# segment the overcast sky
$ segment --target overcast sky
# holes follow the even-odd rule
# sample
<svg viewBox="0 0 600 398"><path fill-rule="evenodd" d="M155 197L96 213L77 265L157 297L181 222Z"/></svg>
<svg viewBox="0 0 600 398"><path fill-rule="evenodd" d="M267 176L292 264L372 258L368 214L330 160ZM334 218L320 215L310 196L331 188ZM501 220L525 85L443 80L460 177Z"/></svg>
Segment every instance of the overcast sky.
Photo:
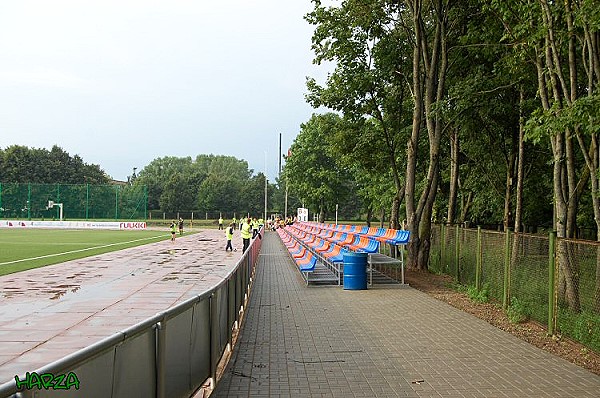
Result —
<svg viewBox="0 0 600 398"><path fill-rule="evenodd" d="M254 172L265 172L271 180L277 175L279 154L279 133L282 133L284 154L299 132L300 124L308 120L313 110L304 100L306 75L323 80L327 68L312 65L313 54L310 49L313 28L302 17L313 8L309 0L155 0L70 0L5 0L0 2L0 149L15 144L49 149L56 144L73 156L77 154L87 163L97 164L114 179L125 180L135 166L140 170L155 158L167 156L181 157L202 154L230 155L247 161Z"/></svg>

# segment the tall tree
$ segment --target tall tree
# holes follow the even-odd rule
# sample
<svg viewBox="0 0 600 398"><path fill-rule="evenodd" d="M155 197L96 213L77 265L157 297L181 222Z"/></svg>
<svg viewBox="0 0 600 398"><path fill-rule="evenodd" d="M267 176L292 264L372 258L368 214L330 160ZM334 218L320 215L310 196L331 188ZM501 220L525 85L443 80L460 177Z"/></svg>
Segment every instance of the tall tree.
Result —
<svg viewBox="0 0 600 398"><path fill-rule="evenodd" d="M106 174L98 165L88 164L78 155L72 156L55 144L50 151L42 148L31 148L24 146L14 145L0 151L0 182L31 183L46 183L81 184L85 183L98 184L105 184L109 182L109 178Z"/></svg>
<svg viewBox="0 0 600 398"><path fill-rule="evenodd" d="M513 2L493 3L493 8L502 19L506 32L506 40L515 44L516 51L527 51L537 71L537 85L540 107L528 124L528 135L538 140L548 139L552 147L553 167L554 226L560 239L575 236L578 207L587 182L591 178L593 192L597 183L592 155L599 124L597 116L599 66L597 2L564 0L560 2L544 0L532 0L525 3ZM580 310L579 291L579 272L565 244L561 241L558 246L557 257L560 268L560 281L561 293L571 309L576 311ZM581 149L580 156L584 157L587 169L581 171L578 165L577 143Z"/></svg>
<svg viewBox="0 0 600 398"><path fill-rule="evenodd" d="M315 1L315 10L307 16L307 20L316 26L313 38L313 49L316 55L315 62L330 61L337 65L323 87L310 78L307 83L309 90L308 100L315 107L324 106L344 113L344 118L355 121L366 118L377 127L370 130L369 140L371 153L375 152L384 155L369 159L358 155L354 161L365 170L376 161L385 164L390 172L392 186L395 187L395 197L392 202L391 217L392 227L399 228L399 207L404 198L404 180L401 174L401 152L403 141L403 128L406 124L408 88L405 82L408 67L405 52L407 42L401 30L397 29L397 13L392 2L377 0L347 0L336 6L324 7L320 1ZM358 152L366 140L361 129L355 129L352 133L350 129L336 145L348 154Z"/></svg>
<svg viewBox="0 0 600 398"><path fill-rule="evenodd" d="M313 209L317 209L320 222L324 221L326 214L332 210L339 201L343 201L345 197L352 193L351 174L339 166L331 152L331 148L326 138L333 133L341 123L341 118L335 114L329 113L322 115L313 115L309 121L301 125L301 130L291 147L291 155L287 160L284 175L288 179L289 187L303 203Z"/></svg>
<svg viewBox="0 0 600 398"><path fill-rule="evenodd" d="M410 0L405 2L409 10L400 10L405 17L404 27L408 33L412 47L412 84L413 106L412 131L407 146L406 195L407 228L412 235L407 247L409 268L427 269L430 249L432 212L439 182L440 162L440 146L444 124L440 111L436 113L435 104L443 101L446 90L446 83L448 59L448 35L449 17L453 2L445 0L424 1L420 0ZM424 160L427 170L419 196L416 183L419 148L421 142L423 125L427 134L427 141L429 149L428 159Z"/></svg>
<svg viewBox="0 0 600 398"><path fill-rule="evenodd" d="M172 185L168 186L169 182L177 181L177 175L183 176L193 174L193 165L191 157L181 158L170 156L155 159L143 168L140 172L134 183L136 185L146 185L148 188L148 210L162 209L166 211L166 209L187 210L190 209L179 209L176 204L170 202L177 192L167 192L163 198L163 193L168 189L171 191L178 189ZM179 180L184 181L180 177Z"/></svg>

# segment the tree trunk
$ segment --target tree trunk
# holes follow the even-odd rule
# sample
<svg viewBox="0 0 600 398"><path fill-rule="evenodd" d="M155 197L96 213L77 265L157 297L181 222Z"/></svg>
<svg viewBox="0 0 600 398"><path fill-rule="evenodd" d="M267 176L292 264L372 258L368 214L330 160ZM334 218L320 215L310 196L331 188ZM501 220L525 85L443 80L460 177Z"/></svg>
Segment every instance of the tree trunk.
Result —
<svg viewBox="0 0 600 398"><path fill-rule="evenodd" d="M520 257L520 249L523 245L523 237L521 229L522 202L524 170L524 129L523 104L524 98L523 89L521 86L519 96L519 115L518 138L517 172L516 194L516 198L514 220L514 230L510 264L513 268L517 266L517 262Z"/></svg>
<svg viewBox="0 0 600 398"><path fill-rule="evenodd" d="M450 172L450 183L448 205L448 209L446 221L448 225L454 224L456 219L456 209L458 189L459 167L459 138L457 129L451 129L450 144L451 155Z"/></svg>
<svg viewBox="0 0 600 398"><path fill-rule="evenodd" d="M418 146L420 136L422 116L423 102L421 78L421 54L422 36L421 11L422 1L418 0L414 0L409 4L412 14L412 20L414 32L414 43L412 65L412 74L413 112L411 136L407 142L407 156L406 183L406 211L407 229L410 233L410 239L407 245L407 268L417 269L418 261L417 255L420 244L418 227L419 225L419 215L415 204L416 192L416 173Z"/></svg>
<svg viewBox="0 0 600 398"><path fill-rule="evenodd" d="M407 222L412 238L407 246L408 254L408 267L423 270L428 269L432 209L437 191L439 168L439 155L442 127L442 121L439 112L433 112L434 103L442 100L444 92L447 67L446 31L448 7L442 0L435 0L430 10L432 14L427 27L434 30L431 42L427 41L425 25L422 13L422 0L413 0L409 5L411 9L414 32L413 65L413 94L414 102L412 131L407 150L406 200ZM416 203L415 181L418 141L423 119L427 130L429 145L429 160L426 180L417 205Z"/></svg>
<svg viewBox="0 0 600 398"><path fill-rule="evenodd" d="M511 144L506 162L506 170L505 193L503 224L505 233L510 228L513 220L513 216L511 209L512 194L515 178L515 164L517 160L518 152L519 130L516 128L511 137Z"/></svg>
<svg viewBox="0 0 600 398"><path fill-rule="evenodd" d="M400 206L404 198L405 192L404 187L401 188L394 197L392 203L389 228L394 229L401 229L399 218L399 212Z"/></svg>
<svg viewBox="0 0 600 398"><path fill-rule="evenodd" d="M553 154L553 179L554 201L555 227L558 239L557 246L557 259L559 266L559 294L564 298L570 309L576 312L580 311L581 306L579 296L579 279L577 267L577 263L573 261L568 249L568 243L563 239L571 237L574 231L578 198L576 185L575 164L571 138L568 131L557 131L550 137ZM553 14L548 2L544 0L540 0L542 18L546 31L542 47L543 52L537 48L536 66L538 78L538 92L543 108L546 112L560 112L564 107L571 104L575 94L575 86L570 89L564 76L557 40L555 36L554 23L559 20ZM569 51L569 83L573 84L576 71L573 52L574 48L570 38Z"/></svg>
<svg viewBox="0 0 600 398"><path fill-rule="evenodd" d="M519 94L519 122L518 145L517 170L516 198L514 220L514 232L518 233L522 232L522 226L521 226L523 198L524 163L524 119L523 110L524 96L523 87L521 87Z"/></svg>
<svg viewBox="0 0 600 398"><path fill-rule="evenodd" d="M397 226L399 223L399 210L400 204L398 196L394 196L393 200L392 201L389 224L389 228L398 229Z"/></svg>
<svg viewBox="0 0 600 398"><path fill-rule="evenodd" d="M366 222L367 226L370 228L373 215L373 210L371 205L369 205L367 209L367 213Z"/></svg>
<svg viewBox="0 0 600 398"><path fill-rule="evenodd" d="M325 221L325 200L322 198L320 202L319 209L318 222L320 223L324 223Z"/></svg>
<svg viewBox="0 0 600 398"><path fill-rule="evenodd" d="M462 197L461 200L461 210L460 215L458 221L459 225L465 222L470 208L473 200L473 192L469 191L466 198Z"/></svg>

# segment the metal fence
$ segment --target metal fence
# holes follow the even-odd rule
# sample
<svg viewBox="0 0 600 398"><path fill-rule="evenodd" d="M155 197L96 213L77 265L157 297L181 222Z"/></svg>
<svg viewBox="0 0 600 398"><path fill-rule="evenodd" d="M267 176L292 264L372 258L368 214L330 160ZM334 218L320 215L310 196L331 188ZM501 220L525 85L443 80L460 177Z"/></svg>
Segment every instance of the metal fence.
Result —
<svg viewBox="0 0 600 398"><path fill-rule="evenodd" d="M477 292L485 292L490 299L501 304L508 311L536 321L546 326L551 334L560 333L582 343L600 353L600 243L580 240L556 239L553 233L546 236L453 227L441 225L433 227L429 267L431 271L451 275L462 285L470 286Z"/></svg>
<svg viewBox="0 0 600 398"><path fill-rule="evenodd" d="M189 397L210 378L216 380L217 367L232 339L234 327L238 324L247 299L254 269L261 246L261 239L255 239L233 270L215 287L172 308L88 347L33 372L39 375L47 374L64 375L75 374L79 382L79 389L25 389L19 393L15 379L0 386L0 397L86 397L90 398L169 397ZM26 375L21 375L20 380L26 380Z"/></svg>
<svg viewBox="0 0 600 398"><path fill-rule="evenodd" d="M77 219L81 220L96 219L138 219L147 220L147 191L146 186L111 185L69 184L38 184L0 183L0 218L19 219L59 219L59 207L48 208L48 202L63 203L63 218L68 219Z"/></svg>

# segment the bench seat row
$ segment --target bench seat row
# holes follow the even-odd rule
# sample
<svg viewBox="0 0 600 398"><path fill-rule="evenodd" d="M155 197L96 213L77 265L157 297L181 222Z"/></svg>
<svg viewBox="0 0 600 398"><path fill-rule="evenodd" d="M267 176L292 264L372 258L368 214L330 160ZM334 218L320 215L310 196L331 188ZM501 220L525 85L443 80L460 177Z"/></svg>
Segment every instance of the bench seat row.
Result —
<svg viewBox="0 0 600 398"><path fill-rule="evenodd" d="M366 236L379 242L395 245L402 245L408 243L410 236L409 231L364 226L348 225L331 224L311 222L302 222L300 223L295 223L294 226L314 233L318 233L324 231L331 231L356 235Z"/></svg>
<svg viewBox="0 0 600 398"><path fill-rule="evenodd" d="M306 232L291 225L285 228L285 231L295 240L314 254L334 273L338 280L339 285L341 282L341 276L343 272L343 268L344 254L353 251L362 250L356 246L348 245L344 246L337 241L331 239L331 237L327 238Z"/></svg>
<svg viewBox="0 0 600 398"><path fill-rule="evenodd" d="M308 275L315 270L318 258L304 245L297 240L290 234L286 232L283 228L279 228L277 231L288 251L291 257L298 267L307 284L309 279Z"/></svg>
<svg viewBox="0 0 600 398"><path fill-rule="evenodd" d="M335 244L350 251L356 252L373 253L377 253L379 250L381 241L379 241L369 236L346 232L342 232L331 230L306 227L302 224L298 225L295 224L287 227L289 231L293 232L301 238L308 236L313 239L310 243L315 240L319 245L324 245L328 242Z"/></svg>

